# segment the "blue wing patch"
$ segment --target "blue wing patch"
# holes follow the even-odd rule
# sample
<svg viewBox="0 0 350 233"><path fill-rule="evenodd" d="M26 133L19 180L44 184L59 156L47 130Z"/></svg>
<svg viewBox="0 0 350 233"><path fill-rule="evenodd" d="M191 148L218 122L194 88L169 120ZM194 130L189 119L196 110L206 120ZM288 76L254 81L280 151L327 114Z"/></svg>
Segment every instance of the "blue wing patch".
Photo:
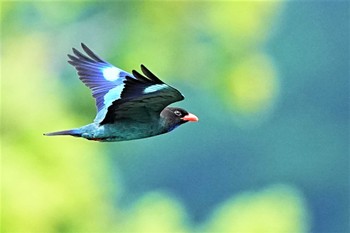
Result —
<svg viewBox="0 0 350 233"><path fill-rule="evenodd" d="M68 62L75 67L78 73L80 79L85 85L91 89L93 97L95 98L98 112L94 122L99 122L103 120L107 112L108 107L116 100L120 98L122 91L124 87L124 80L126 80L126 76L134 78L133 75L118 68L101 59L89 49L86 45L82 43L81 45L86 55L73 48L74 55L68 55L70 60Z"/></svg>
<svg viewBox="0 0 350 233"><path fill-rule="evenodd" d="M128 117L132 119L139 118L144 116L145 107L159 117L161 110L171 103L182 100L184 97L175 89L169 86L163 82L143 65L140 66L144 76L133 69L131 74L120 69L103 60L90 50L83 42L81 45L85 53L84 54L73 48L73 55L68 55L70 60L68 62L75 67L80 79L85 85L91 89L92 94L96 101L97 113L94 122L102 124L112 123L120 118L124 118ZM134 113L134 116L129 116L131 105Z"/></svg>

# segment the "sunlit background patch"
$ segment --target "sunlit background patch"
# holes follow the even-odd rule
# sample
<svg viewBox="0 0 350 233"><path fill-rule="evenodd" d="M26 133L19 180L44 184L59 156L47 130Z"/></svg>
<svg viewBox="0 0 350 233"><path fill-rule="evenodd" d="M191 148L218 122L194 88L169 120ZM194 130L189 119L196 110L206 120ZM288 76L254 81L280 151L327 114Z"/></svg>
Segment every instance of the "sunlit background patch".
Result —
<svg viewBox="0 0 350 233"><path fill-rule="evenodd" d="M276 68L270 58L263 54L254 54L244 58L232 68L232 71L228 74L229 80L228 84L230 92L226 94L227 102L231 104L231 108L236 114L234 118L237 123L244 126L260 123L270 114L274 107L278 98L279 88L279 80L277 74Z"/></svg>

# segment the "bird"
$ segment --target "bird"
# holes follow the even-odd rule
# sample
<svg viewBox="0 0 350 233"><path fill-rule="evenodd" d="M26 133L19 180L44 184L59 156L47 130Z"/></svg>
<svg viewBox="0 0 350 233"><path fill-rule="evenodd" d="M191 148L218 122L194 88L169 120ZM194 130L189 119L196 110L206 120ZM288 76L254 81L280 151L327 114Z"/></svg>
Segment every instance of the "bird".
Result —
<svg viewBox="0 0 350 233"><path fill-rule="evenodd" d="M68 54L68 63L74 66L80 79L91 91L96 103L97 113L93 122L87 125L77 128L43 134L47 136L67 135L84 138L89 140L103 142L109 142L126 141L150 137L163 134L170 132L182 124L189 122L198 122L198 117L182 108L174 107L169 107L170 104L183 100L184 96L176 89L165 83L141 63L141 73L135 70L130 73L120 69L97 56L94 52L83 43L80 44L84 52L81 52L73 48L73 55Z"/></svg>

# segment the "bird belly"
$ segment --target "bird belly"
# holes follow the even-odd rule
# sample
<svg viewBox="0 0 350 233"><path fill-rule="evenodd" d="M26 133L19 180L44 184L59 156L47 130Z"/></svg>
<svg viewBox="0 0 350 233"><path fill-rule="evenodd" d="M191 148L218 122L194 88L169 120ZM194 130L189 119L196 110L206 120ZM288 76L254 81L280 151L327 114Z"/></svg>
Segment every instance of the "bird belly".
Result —
<svg viewBox="0 0 350 233"><path fill-rule="evenodd" d="M82 137L91 140L105 142L124 141L144 138L154 136L163 133L159 127L155 125L155 126L147 124L141 124L143 123L136 124L134 122L129 124L125 123L121 123L107 124L100 126L94 123L92 126L88 125L87 127L90 126L86 133L82 133Z"/></svg>

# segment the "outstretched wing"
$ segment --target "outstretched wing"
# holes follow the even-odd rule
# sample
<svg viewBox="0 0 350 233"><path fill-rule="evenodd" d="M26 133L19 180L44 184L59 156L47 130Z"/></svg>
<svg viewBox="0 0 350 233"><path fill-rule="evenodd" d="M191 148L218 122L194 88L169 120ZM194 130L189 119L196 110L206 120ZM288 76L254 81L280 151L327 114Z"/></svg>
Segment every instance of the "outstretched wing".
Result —
<svg viewBox="0 0 350 233"><path fill-rule="evenodd" d="M158 119L162 110L170 104L184 99L183 95L179 91L163 82L151 72L143 65L141 65L141 69L144 75L141 74L134 70L132 72L134 76L127 76L124 82L125 84L120 99L115 100L109 108L107 113L101 124L113 123L121 119L142 122L149 122L155 119Z"/></svg>
<svg viewBox="0 0 350 233"><path fill-rule="evenodd" d="M106 115L108 107L110 107L115 100L120 98L122 92L124 87L124 82L127 76L133 78L132 74L126 72L114 66L100 58L94 53L83 43L81 45L86 55L73 48L73 55L68 55L70 60L68 62L76 68L78 74L80 79L85 85L91 89L92 94L96 101L97 113L96 117L94 121L97 122L101 122Z"/></svg>

